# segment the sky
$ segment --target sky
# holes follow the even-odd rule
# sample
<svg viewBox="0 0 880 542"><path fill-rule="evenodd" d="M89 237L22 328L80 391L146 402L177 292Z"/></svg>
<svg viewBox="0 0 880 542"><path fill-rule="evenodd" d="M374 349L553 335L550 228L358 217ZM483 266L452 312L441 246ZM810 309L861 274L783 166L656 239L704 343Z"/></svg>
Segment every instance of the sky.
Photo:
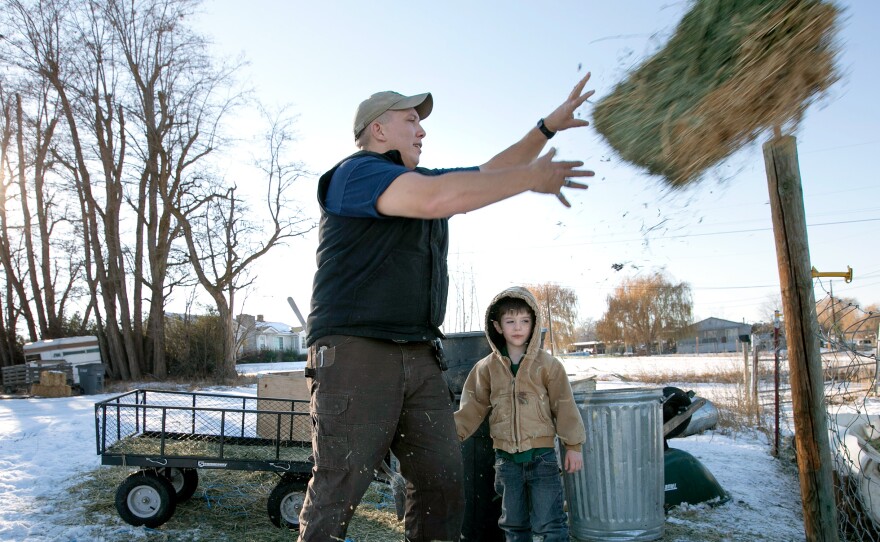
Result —
<svg viewBox="0 0 880 542"><path fill-rule="evenodd" d="M0 400L0 528L0 541L69 541L86 540L100 542L140 540L198 540L199 532L181 531L174 518L157 530L129 526L114 513L98 515L99 521L84 521L88 511L94 512L97 496L72 499L68 488L82 481L85 474L95 469L126 469L118 466L101 466L95 443L95 403L110 398L113 393L49 399L32 397ZM666 516L664 541L676 542L694 539L692 533L697 532L719 540L760 540L785 541L803 540L803 525L797 479L791 468L772 458L766 436L755 431L729 435L709 431L704 433L670 440L669 445L693 455L732 497L728 503L714 508L704 504L677 507ZM699 358L615 358L567 360L565 365L573 380L580 376L617 373L611 381L599 381L599 390L633 385L617 380L620 373L643 371L646 365L664 374L681 374L688 371L704 372L720 363L736 363L734 359L703 356ZM192 503L177 509L176 514L210 513L211 505L198 489ZM211 388L205 392L257 396L256 385L236 388ZM239 519L241 523L268 522L268 517L247 517ZM272 370L290 370L293 364L275 363ZM250 364L239 368L251 372L258 367ZM766 521L767 510L773 510L773 522ZM143 388L153 388L157 383L139 383ZM111 497L117 487L106 487ZM692 534L688 536L675 535L683 532Z"/></svg>
<svg viewBox="0 0 880 542"><path fill-rule="evenodd" d="M251 0L245 7L231 0L207 0L194 23L212 42L212 52L219 56L243 55L250 63L243 74L258 98L274 108L287 104L296 115L297 141L290 154L318 175L355 150L350 126L358 103L376 91L395 90L404 94L432 92L435 109L422 124L427 133L420 165L431 168L480 165L517 140L561 102L586 71L592 72L593 103L664 43L691 4L685 1L563 2L323 2ZM761 144L769 138L766 134L713 169L703 182L679 192L669 192L659 180L620 161L599 135L591 127L559 133L551 142L561 158L582 160L596 175L587 191L567 194L573 208L566 209L552 196L528 193L450 220L450 301L445 331L479 330L486 305L497 292L511 285L553 282L576 291L581 319L602 317L608 296L622 279L662 270L673 280L691 284L695 320L714 317L749 323L767 319L766 306L779 296L779 278ZM851 0L838 3L845 11L839 27L841 81L811 108L796 132L812 265L822 272L853 269L854 281L823 279L816 298L832 287L836 296L856 298L863 306L880 302L880 255L875 241L880 221L880 185L873 162L880 148L880 107L876 103L877 59L880 55L880 5L872 0ZM317 242L316 230L273 251L254 267L254 281L238 309L274 321L297 322L285 299L291 295L305 314L308 309ZM297 196L307 214L317 218L316 175L299 181ZM578 110L584 119L593 116L590 102Z"/></svg>

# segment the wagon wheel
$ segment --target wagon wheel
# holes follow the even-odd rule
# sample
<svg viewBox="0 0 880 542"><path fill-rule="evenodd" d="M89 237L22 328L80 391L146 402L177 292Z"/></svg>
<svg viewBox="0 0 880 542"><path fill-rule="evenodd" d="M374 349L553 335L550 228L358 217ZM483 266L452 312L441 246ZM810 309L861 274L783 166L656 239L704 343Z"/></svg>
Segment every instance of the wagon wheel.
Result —
<svg viewBox="0 0 880 542"><path fill-rule="evenodd" d="M175 499L178 504L189 500L195 492L198 486L199 477L197 469L192 468L162 467L164 468L150 469L150 471L169 480L174 490Z"/></svg>
<svg viewBox="0 0 880 542"><path fill-rule="evenodd" d="M269 518L276 527L284 527L294 530L299 530L299 515L304 503L307 482L301 478L289 476L284 476L270 494L267 505Z"/></svg>
<svg viewBox="0 0 880 542"><path fill-rule="evenodd" d="M172 497L175 493L174 488L169 480L163 477L150 474L146 471L139 471L128 476L120 485L116 492L115 503L117 511L122 519L132 525L154 528L163 524L171 518L176 508L176 500Z"/></svg>

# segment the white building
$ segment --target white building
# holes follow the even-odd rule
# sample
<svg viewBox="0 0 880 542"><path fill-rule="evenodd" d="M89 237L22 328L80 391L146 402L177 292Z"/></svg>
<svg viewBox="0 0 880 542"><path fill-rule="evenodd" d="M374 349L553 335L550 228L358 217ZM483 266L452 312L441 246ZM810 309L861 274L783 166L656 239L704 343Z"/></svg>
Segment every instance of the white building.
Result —
<svg viewBox="0 0 880 542"><path fill-rule="evenodd" d="M55 339L47 339L25 344L23 347L26 363L31 366L47 366L55 362L65 362L73 367L73 377L74 383L79 384L79 374L76 367L80 365L101 364L102 360L97 336L80 336Z"/></svg>
<svg viewBox="0 0 880 542"><path fill-rule="evenodd" d="M239 356L245 356L265 351L291 351L301 355L307 352L305 330L301 327L295 327L285 323L265 321L262 314L256 316L243 314L236 318L238 325L237 333L239 348Z"/></svg>

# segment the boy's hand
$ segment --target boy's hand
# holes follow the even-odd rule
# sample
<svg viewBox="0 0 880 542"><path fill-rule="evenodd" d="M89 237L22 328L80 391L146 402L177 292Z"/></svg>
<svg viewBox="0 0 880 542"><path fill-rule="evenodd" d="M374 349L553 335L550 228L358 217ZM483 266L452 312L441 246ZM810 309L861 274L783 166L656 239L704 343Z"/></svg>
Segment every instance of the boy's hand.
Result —
<svg viewBox="0 0 880 542"><path fill-rule="evenodd" d="M566 472L570 474L578 471L583 468L583 457L581 452L567 449L564 460L564 467Z"/></svg>

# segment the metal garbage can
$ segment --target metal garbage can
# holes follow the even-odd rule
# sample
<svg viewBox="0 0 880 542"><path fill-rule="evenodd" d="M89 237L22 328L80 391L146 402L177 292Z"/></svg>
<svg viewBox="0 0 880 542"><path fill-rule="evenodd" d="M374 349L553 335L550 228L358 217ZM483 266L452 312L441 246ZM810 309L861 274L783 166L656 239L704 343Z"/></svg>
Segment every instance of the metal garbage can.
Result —
<svg viewBox="0 0 880 542"><path fill-rule="evenodd" d="M662 416L661 400L663 396L660 388L627 388L574 394L585 425L587 438L583 448L584 468L575 474L562 473L570 518L570 531L572 539L580 542L605 541L650 541L662 538L665 520L664 509L664 472Z"/></svg>
<svg viewBox="0 0 880 542"><path fill-rule="evenodd" d="M86 364L77 366L80 386L82 388L83 394L92 395L103 392L105 369L104 365L99 362L94 364Z"/></svg>

